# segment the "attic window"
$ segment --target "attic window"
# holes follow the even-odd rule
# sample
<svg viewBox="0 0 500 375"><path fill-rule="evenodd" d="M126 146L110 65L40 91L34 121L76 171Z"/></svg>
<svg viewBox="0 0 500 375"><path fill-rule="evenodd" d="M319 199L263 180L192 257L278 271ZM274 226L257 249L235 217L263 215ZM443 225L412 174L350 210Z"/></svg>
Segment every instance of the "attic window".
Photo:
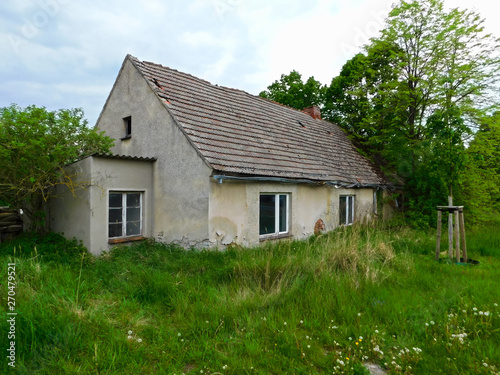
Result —
<svg viewBox="0 0 500 375"><path fill-rule="evenodd" d="M124 137L120 139L127 139L131 138L132 128L132 123L131 116L130 116L123 118L123 121L125 133Z"/></svg>

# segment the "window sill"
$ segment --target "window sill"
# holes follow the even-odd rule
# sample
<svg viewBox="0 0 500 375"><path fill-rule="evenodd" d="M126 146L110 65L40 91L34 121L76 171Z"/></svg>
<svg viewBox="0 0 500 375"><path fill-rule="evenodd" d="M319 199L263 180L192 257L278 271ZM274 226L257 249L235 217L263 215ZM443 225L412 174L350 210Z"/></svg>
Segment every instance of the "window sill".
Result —
<svg viewBox="0 0 500 375"><path fill-rule="evenodd" d="M108 239L108 244L118 244L122 243L138 241L144 240L147 238L143 236L134 236L132 237L126 237L112 238Z"/></svg>
<svg viewBox="0 0 500 375"><path fill-rule="evenodd" d="M259 239L260 242L264 242L270 240L276 240L288 238L292 238L293 237L291 233L281 233L283 234L261 235Z"/></svg>

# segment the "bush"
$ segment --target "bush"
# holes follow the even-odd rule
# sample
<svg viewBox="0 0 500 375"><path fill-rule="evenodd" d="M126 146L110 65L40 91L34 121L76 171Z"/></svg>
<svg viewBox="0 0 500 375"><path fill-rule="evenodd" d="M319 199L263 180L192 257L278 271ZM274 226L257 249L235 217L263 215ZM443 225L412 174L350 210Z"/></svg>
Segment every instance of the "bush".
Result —
<svg viewBox="0 0 500 375"><path fill-rule="evenodd" d="M86 263L90 262L93 258L86 248L82 245L81 241L74 239L68 240L59 234L53 233L49 233L44 235L32 233L26 233L11 241L0 244L0 255L14 255L15 257L27 259L27 258L38 257L43 261L48 262L56 262L66 264L75 264L80 265L83 256Z"/></svg>

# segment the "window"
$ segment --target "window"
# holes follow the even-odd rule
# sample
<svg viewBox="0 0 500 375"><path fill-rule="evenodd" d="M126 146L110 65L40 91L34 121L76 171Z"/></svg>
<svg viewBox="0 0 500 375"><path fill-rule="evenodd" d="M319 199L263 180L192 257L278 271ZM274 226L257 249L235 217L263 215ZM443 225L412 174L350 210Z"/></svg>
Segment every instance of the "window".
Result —
<svg viewBox="0 0 500 375"><path fill-rule="evenodd" d="M110 238L134 236L138 236L142 235L142 193L138 192L109 192L109 208L108 231L108 237Z"/></svg>
<svg viewBox="0 0 500 375"><path fill-rule="evenodd" d="M289 194L260 194L259 221L259 235L275 235L288 233L289 229L288 219L289 215Z"/></svg>
<svg viewBox="0 0 500 375"><path fill-rule="evenodd" d="M340 218L339 225L348 225L352 224L354 220L355 204L355 196L340 196L339 208Z"/></svg>
<svg viewBox="0 0 500 375"><path fill-rule="evenodd" d="M123 118L125 133L124 137L121 139L126 139L131 138L132 127L132 123L131 116L130 116Z"/></svg>

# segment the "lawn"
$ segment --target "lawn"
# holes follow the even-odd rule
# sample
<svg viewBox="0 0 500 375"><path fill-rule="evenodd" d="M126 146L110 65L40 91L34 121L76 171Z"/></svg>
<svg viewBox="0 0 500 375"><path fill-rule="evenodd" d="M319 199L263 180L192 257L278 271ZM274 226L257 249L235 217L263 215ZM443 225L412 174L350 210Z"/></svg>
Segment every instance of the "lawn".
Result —
<svg viewBox="0 0 500 375"><path fill-rule="evenodd" d="M57 235L25 237L8 244L0 244L1 322L3 359L0 363L0 373L42 374L369 374L362 363L376 363L391 374L500 374L500 232L491 227L467 234L469 257L479 261L479 265L460 265L434 260L435 233L409 230L354 226L302 241L269 243L253 250L235 247L222 251L189 251L148 241L129 247L123 245L97 258L90 256L76 241L64 241ZM8 270L8 263L15 263L15 370L11 369L7 358L9 345Z"/></svg>

